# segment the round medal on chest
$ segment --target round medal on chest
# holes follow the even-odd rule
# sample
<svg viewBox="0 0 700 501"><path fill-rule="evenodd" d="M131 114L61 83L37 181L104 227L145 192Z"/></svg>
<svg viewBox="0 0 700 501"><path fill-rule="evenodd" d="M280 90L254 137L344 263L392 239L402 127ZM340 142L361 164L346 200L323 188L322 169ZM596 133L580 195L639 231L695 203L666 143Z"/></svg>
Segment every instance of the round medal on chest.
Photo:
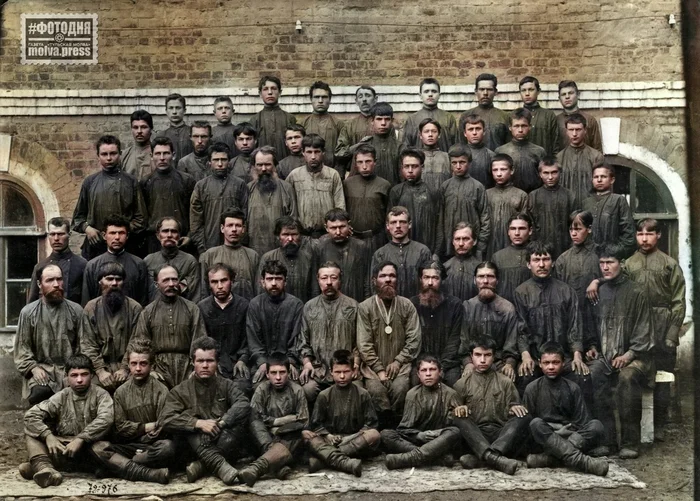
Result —
<svg viewBox="0 0 700 501"><path fill-rule="evenodd" d="M386 325L384 330L386 334L391 334L393 331L392 327L390 325Z"/></svg>

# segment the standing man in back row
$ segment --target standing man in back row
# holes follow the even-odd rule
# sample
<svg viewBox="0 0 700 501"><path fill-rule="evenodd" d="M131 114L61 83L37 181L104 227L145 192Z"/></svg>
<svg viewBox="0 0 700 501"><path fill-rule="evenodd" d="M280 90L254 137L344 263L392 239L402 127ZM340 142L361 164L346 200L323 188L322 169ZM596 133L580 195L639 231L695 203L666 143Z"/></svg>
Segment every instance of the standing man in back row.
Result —
<svg viewBox="0 0 700 501"><path fill-rule="evenodd" d="M266 75L261 77L258 87L259 93L264 105L263 109L250 119L250 123L258 132L258 146L273 146L278 154L283 155L285 151L285 132L288 125L296 124L296 120L294 116L281 109L279 105L279 99L282 89L282 85L280 79L274 76Z"/></svg>
<svg viewBox="0 0 700 501"><path fill-rule="evenodd" d="M436 120L441 125L442 129L438 142L438 147L442 152L447 152L451 146L458 141L457 121L452 114L439 108L438 107L441 91L439 81L433 78L425 78L421 83L419 88L420 96L423 105L422 109L408 117L404 127L403 142L405 146L420 148L419 125L424 119L429 118Z"/></svg>
<svg viewBox="0 0 700 501"><path fill-rule="evenodd" d="M306 118L302 124L307 134L317 134L325 140L325 148L323 161L325 165L335 169L343 180L345 176L345 168L342 166L337 166L335 159L335 152L340 133L343 127L343 123L337 118L328 112L332 98L332 92L330 86L326 83L322 81L316 81L310 88L309 92L313 113Z"/></svg>
<svg viewBox="0 0 700 501"><path fill-rule="evenodd" d="M544 148L546 155L554 155L560 150L559 127L557 121L556 114L551 110L542 108L538 100L541 89L538 79L532 76L526 76L519 82L519 88L524 107L532 113L531 126L532 130L529 139L531 142Z"/></svg>
<svg viewBox="0 0 700 501"><path fill-rule="evenodd" d="M466 138L462 136L467 122L466 118L472 115L477 115L483 120L485 127L485 132L483 141L486 147L492 151L505 144L510 140L509 126L509 117L507 112L495 107L493 103L495 97L498 93L497 85L499 81L495 75L486 73L482 73L476 78L475 87L475 95L478 105L466 111L461 115L459 123L460 141L463 145L467 142Z"/></svg>

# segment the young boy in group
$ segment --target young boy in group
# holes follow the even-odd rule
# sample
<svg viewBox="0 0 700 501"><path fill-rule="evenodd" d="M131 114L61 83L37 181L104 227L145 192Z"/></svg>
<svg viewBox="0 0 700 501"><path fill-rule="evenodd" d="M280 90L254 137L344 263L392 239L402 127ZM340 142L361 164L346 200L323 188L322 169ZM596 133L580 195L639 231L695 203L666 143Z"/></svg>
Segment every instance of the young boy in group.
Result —
<svg viewBox="0 0 700 501"><path fill-rule="evenodd" d="M353 145L350 149L352 155L359 144L366 143L372 144L377 152L375 174L390 182L392 186L396 185L400 183L399 170L399 153L402 148L400 143L396 137L393 126L393 118L394 112L392 106L385 102L378 102L371 109L370 113L372 120L373 135L363 138L357 145ZM356 170L353 165L351 171L351 175L355 174Z"/></svg>
<svg viewBox="0 0 700 501"><path fill-rule="evenodd" d="M238 155L233 158L229 161L229 167L231 174L240 178L246 183L250 182L252 179L250 171L251 155L252 151L256 148L258 132L249 122L244 122L235 126L233 132L236 150L238 151Z"/></svg>
<svg viewBox="0 0 700 501"><path fill-rule="evenodd" d="M494 182L491 176L491 162L495 153L487 147L485 143L486 127L484 119L477 114L469 114L460 121L465 124L462 132L466 141L466 146L470 151L472 159L470 163L470 167L469 172L472 177L483 184L487 189L494 187Z"/></svg>
<svg viewBox="0 0 700 501"><path fill-rule="evenodd" d="M285 134L285 141L287 152L277 152L278 156L285 156L279 163L277 168L279 177L283 180L295 169L305 164L305 160L303 154L302 141L306 133L305 128L298 124L288 125Z"/></svg>
<svg viewBox="0 0 700 501"><path fill-rule="evenodd" d="M169 123L169 127L156 135L156 138L164 136L170 138L174 145L174 156L175 162L194 151L191 136L191 127L185 123L186 104L186 100L182 95L173 93L167 96L165 100L165 108Z"/></svg>
<svg viewBox="0 0 700 501"><path fill-rule="evenodd" d="M432 118L426 118L419 123L419 138L425 158L423 170L423 181L436 193L440 191L441 185L451 177L450 159L447 153L441 150L438 144L440 136L442 132L442 128L439 122Z"/></svg>
<svg viewBox="0 0 700 501"><path fill-rule="evenodd" d="M239 154L235 149L235 141L233 132L235 127L232 123L232 118L235 111L231 98L227 96L220 96L215 99L213 107L215 117L217 124L212 129L212 142L224 142L231 150L233 155Z"/></svg>
<svg viewBox="0 0 700 501"><path fill-rule="evenodd" d="M519 188L528 193L542 185L538 173L539 161L546 155L545 149L532 142L530 138L532 115L528 109L520 108L510 113L510 124L509 128L512 136L512 140L496 149L495 154L506 154L512 157L515 174L513 182Z"/></svg>

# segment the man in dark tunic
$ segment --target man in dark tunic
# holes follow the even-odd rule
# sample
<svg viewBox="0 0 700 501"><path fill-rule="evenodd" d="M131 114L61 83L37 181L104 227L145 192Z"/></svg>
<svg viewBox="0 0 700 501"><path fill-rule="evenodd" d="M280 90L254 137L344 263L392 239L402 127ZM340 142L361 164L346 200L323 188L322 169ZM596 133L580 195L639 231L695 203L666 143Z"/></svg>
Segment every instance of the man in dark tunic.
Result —
<svg viewBox="0 0 700 501"><path fill-rule="evenodd" d="M287 270L279 261L269 261L262 266L260 276L261 284L264 292L251 300L249 305L246 323L246 331L252 366L256 371L253 376L252 382L255 386L264 379L268 368L267 359L272 353L277 352L285 353L290 361L290 376L295 382L298 378L298 367L300 360L298 354L298 337L301 326L303 304L299 299L285 291L285 286Z"/></svg>
<svg viewBox="0 0 700 501"><path fill-rule="evenodd" d="M220 217L223 212L236 208L247 213L248 201L248 190L244 181L229 173L228 164L230 157L230 152L227 146L222 143L216 143L209 148L209 159L212 175L206 177L197 182L193 191L190 204L190 235L193 244L201 255L207 250L220 244L221 235L220 222Z"/></svg>
<svg viewBox="0 0 700 501"><path fill-rule="evenodd" d="M406 206L412 218L412 230L411 235L412 239L425 245L435 253L443 254L443 223L442 201L439 192L435 191L422 180L422 176L425 158L423 151L413 148L405 148L400 155L401 173L405 181L393 187L389 194L389 206Z"/></svg>
<svg viewBox="0 0 700 501"><path fill-rule="evenodd" d="M381 433L383 447L389 452L386 457L386 465L389 470L395 469L420 466L427 466L441 459L452 451L459 440L459 429L453 425L454 411L459 405L457 393L441 381L441 363L435 356L423 354L416 362L420 384L410 390L406 396L406 403L401 421L396 430L384 429ZM450 463L452 455L445 462Z"/></svg>
<svg viewBox="0 0 700 501"><path fill-rule="evenodd" d="M498 251L508 246L508 219L514 214L529 211L528 195L522 190L513 186L512 177L514 173L512 159L509 155L499 154L494 156L491 169L495 185L486 192L491 218L491 233L485 257L490 258Z"/></svg>
<svg viewBox="0 0 700 501"><path fill-rule="evenodd" d="M151 143L151 136L153 128L153 122L151 114L144 110L136 110L131 114L130 121L131 134L134 140L134 144L124 149L121 156L121 167L123 171L131 175L141 181L152 172L152 167L151 156L152 152Z"/></svg>
<svg viewBox="0 0 700 501"><path fill-rule="evenodd" d="M247 184L252 180L250 169L251 167L251 154L255 149L257 144L258 132L249 122L243 122L236 125L233 131L234 138L237 155L229 161L229 167L230 174L239 178Z"/></svg>
<svg viewBox="0 0 700 501"><path fill-rule="evenodd" d="M565 351L558 343L550 341L542 345L540 362L544 376L528 385L524 397L524 403L532 418L530 430L535 443L543 449L546 454L530 454L527 458L528 468L554 466L559 459L566 467L601 476L606 476L608 471L608 463L606 459L596 459L583 454L595 447L604 436L605 431L601 422L591 418L580 388L574 383L562 376L565 364Z"/></svg>
<svg viewBox="0 0 700 501"><path fill-rule="evenodd" d="M473 280L476 267L481 261L475 256L476 234L475 227L471 224L460 221L455 225L452 237L452 246L454 250L454 256L443 264L447 273L444 282L445 289L449 294L458 298L462 301L468 300L475 296L478 292Z"/></svg>
<svg viewBox="0 0 700 501"><path fill-rule="evenodd" d="M126 218L131 232L137 233L145 228L147 213L140 187L136 178L122 171L119 164L121 147L119 140L113 136L102 136L96 144L101 171L90 175L82 183L78 200L73 215L73 230L86 235L82 247L82 255L87 261L106 251L106 244L103 237L105 218L113 214L120 214Z"/></svg>
<svg viewBox="0 0 700 501"><path fill-rule="evenodd" d="M505 154L510 156L513 162L514 171L513 184L517 187L528 193L541 186L542 182L538 173L539 163L547 154L545 149L530 140L530 136L533 129L531 123L532 115L527 108L518 108L510 114L510 129L513 139L508 143L499 147L495 150L495 154Z"/></svg>
<svg viewBox="0 0 700 501"><path fill-rule="evenodd" d="M330 87L326 82L320 81L316 81L311 86L309 90L309 98L311 102L313 112L302 123L306 133L320 135L325 141L325 148L323 162L324 164L337 170L342 180L345 176L345 168L341 165L336 165L335 157L334 155L340 133L343 127L343 122L335 116L328 112L332 98L332 91Z"/></svg>
<svg viewBox="0 0 700 501"><path fill-rule="evenodd" d="M220 344L220 354L219 367L220 373L224 378L231 379L244 394L248 395L252 393L249 365L250 356L247 343L246 328L246 317L248 309L249 301L243 297L232 292L232 285L236 275L234 270L226 264L218 263L208 269L207 274L209 287L211 295L201 300L198 304L207 334Z"/></svg>
<svg viewBox="0 0 700 501"><path fill-rule="evenodd" d="M587 137L586 118L577 113L566 116L565 129L569 143L557 154L557 160L562 169L561 184L575 193L575 208L581 208L584 201L590 194L592 185L592 170L594 166L602 164L604 160L602 153L584 142Z"/></svg>
<svg viewBox="0 0 700 501"><path fill-rule="evenodd" d="M475 250L479 257L484 255L489 240L491 229L490 209L486 196L486 190L483 184L471 177L471 156L470 151L461 145L454 145L449 152L449 158L451 163L452 177L442 185L440 191L443 209L443 238L445 245L446 251L438 250L448 256L453 256L452 233L458 223L463 222L470 224L475 229L476 245Z"/></svg>
<svg viewBox="0 0 700 501"><path fill-rule="evenodd" d="M309 459L309 468L312 473L325 466L360 477L361 475L361 457L368 455L377 449L380 439L377 414L368 391L353 383L355 373L353 356L347 349L334 352L330 362L330 369L334 384L320 393L316 401L309 429L301 432L314 457Z"/></svg>
<svg viewBox="0 0 700 501"><path fill-rule="evenodd" d="M588 348L586 355L589 362L594 390L593 415L602 422L605 430L605 437L602 443L604 451L596 451L601 455L607 455L616 448L617 440L612 387L617 385L617 407L620 415L621 433L621 445L619 456L623 459L633 459L637 457L641 438L642 386L653 382L656 371L652 355L655 344L653 325L648 297L640 285L629 279L622 271L623 251L619 245L606 244L599 249L598 254L603 281L598 293L599 298L595 309L599 336L598 342Z"/></svg>
<svg viewBox="0 0 700 501"><path fill-rule="evenodd" d="M376 174L376 149L370 144L361 144L355 150L353 158L356 174L347 178L343 183L347 210L352 221L353 235L368 242L372 253L386 243L385 219L388 206L390 183Z"/></svg>
<svg viewBox="0 0 700 501"><path fill-rule="evenodd" d="M461 130L466 141L464 145L471 154L471 158L469 168L469 174L475 179L484 185L487 189L493 187L494 183L491 174L491 163L495 152L487 147L484 142L486 125L484 120L479 115L471 114L462 119L464 126Z"/></svg>
<svg viewBox="0 0 700 501"><path fill-rule="evenodd" d="M283 353L272 353L268 358L266 380L258 386L251 401L251 409L250 428L255 442L262 454L258 459L239 471L239 479L250 487L254 486L258 479L271 470L280 480L290 473L290 469L284 465L292 461L292 452L298 448L301 443L300 430L309 425L309 411L304 392L298 384L289 380L290 363L288 357Z"/></svg>
<svg viewBox="0 0 700 501"><path fill-rule="evenodd" d="M189 232L189 220L190 200L195 184L195 179L188 174L175 169L173 165L173 145L168 137L155 138L153 145L153 159L154 171L141 181L141 188L149 216L149 224L144 236L149 254L158 251L161 246L156 234L156 224L165 216L176 219L180 225L181 237L187 237Z"/></svg>
<svg viewBox="0 0 700 501"><path fill-rule="evenodd" d="M116 262L102 264L97 276L101 291L101 296L88 302L85 306L81 323L82 327L80 335L80 351L91 359L98 379L97 383L111 393L128 379L129 371L125 355L128 343L135 330L138 317L142 310L141 305L133 299L126 296L122 290L126 273L123 266Z"/></svg>
<svg viewBox="0 0 700 501"><path fill-rule="evenodd" d="M559 130L556 115L552 110L546 109L541 107L538 101L538 97L540 92L540 85L537 78L530 76L526 76L520 80L519 85L520 94L525 109L529 110L531 114L531 134L529 138L531 142L544 148L546 155L553 156L558 152L560 147Z"/></svg>
<svg viewBox="0 0 700 501"><path fill-rule="evenodd" d="M500 276L498 290L500 296L513 303L515 298L515 289L531 277L527 257L527 247L533 230L531 217L525 213L511 215L508 221L508 237L511 245L493 254L493 261L499 269Z"/></svg>
<svg viewBox="0 0 700 501"><path fill-rule="evenodd" d="M551 244L553 253L552 258L555 259L572 244L568 233L568 217L575 208L575 194L560 184L561 167L554 157L546 157L539 163L539 174L544 185L529 193L529 202L534 224L533 240L537 240Z"/></svg>
<svg viewBox="0 0 700 501"><path fill-rule="evenodd" d="M255 287L258 267L260 259L258 253L251 249L242 245L242 241L246 231L246 215L242 210L234 209L221 213L220 218L220 230L224 238L224 244L210 249L200 255L199 261L201 266L202 290L207 290L208 286L207 271L213 264L222 263L228 265L235 271L236 275L233 285L233 292L249 300L256 296Z"/></svg>
<svg viewBox="0 0 700 501"><path fill-rule="evenodd" d="M475 85L475 95L478 105L474 108L468 110L461 115L459 123L459 129L462 133L465 131L466 117L473 115L478 115L484 122L484 143L487 148L492 151L510 140L509 124L508 113L494 106L493 101L498 92L497 87L498 80L496 76L492 74L482 73L476 78ZM467 142L469 138L460 137L460 142L463 144Z"/></svg>
<svg viewBox="0 0 700 501"><path fill-rule="evenodd" d="M377 102L377 95L375 89L369 86L363 85L356 90L355 97L355 101L360 111L360 114L346 121L340 133L336 147L335 156L338 161L347 164L353 157L350 147L358 143L365 137L372 136L373 132L371 109ZM346 171L351 166L345 165Z"/></svg>
<svg viewBox="0 0 700 501"><path fill-rule="evenodd" d="M174 267L165 264L156 275L158 294L157 298L146 307L138 318L136 329L132 338L142 338L149 339L156 354L154 369L159 377L168 388L172 388L189 377L191 370L189 355L191 345L199 338L207 335L200 311L195 303L180 297L179 277L178 272Z"/></svg>
<svg viewBox="0 0 700 501"><path fill-rule="evenodd" d="M383 424L394 424L403 413L404 401L410 386L410 375L412 364L419 352L421 344L421 328L419 318L415 308L408 298L397 295L397 266L389 261L381 261L373 266L372 281L376 294L361 303L358 308L357 331L357 345L362 361L361 371L364 378L365 387L370 394Z"/></svg>
<svg viewBox="0 0 700 501"><path fill-rule="evenodd" d="M593 192L583 203L583 209L592 212L594 219L592 235L595 243L599 245L610 244L616 244L622 247L625 258L630 256L636 248L635 235L635 228L630 207L624 195L613 193L613 185L615 181L615 174L614 167L606 164L593 167Z"/></svg>
<svg viewBox="0 0 700 501"><path fill-rule="evenodd" d="M97 277L99 271L104 264L112 262L118 262L123 266L126 272L123 290L125 295L134 299L143 306L149 303L149 294L148 269L143 260L125 250L126 243L129 236L129 221L121 215L115 214L105 219L103 237L107 245L107 251L88 262L84 272L82 302L83 306L90 300L100 296L101 292Z"/></svg>
<svg viewBox="0 0 700 501"><path fill-rule="evenodd" d="M190 175L197 182L212 173L209 164L208 148L212 142L212 129L209 123L202 121L194 121L191 127L191 139L193 146L193 152L178 160L177 160L177 170Z"/></svg>
<svg viewBox="0 0 700 501"><path fill-rule="evenodd" d="M263 255L260 260L260 264L256 276L260 275L261 268L269 261L278 261L284 265L287 270L286 292L298 298L303 302L310 300L315 294L315 278L316 264L315 240L301 235L301 226L297 219L287 216L283 216L276 221L274 231L279 246ZM258 281L257 286L257 293L263 292L262 285Z"/></svg>
<svg viewBox="0 0 700 501"><path fill-rule="evenodd" d="M217 341L206 336L193 342L191 353L191 361L194 367L194 375L186 379L170 391L158 419L166 432L184 434L190 447L199 458L187 466L187 482L194 482L207 471L214 474L227 485L233 485L239 473L229 462L238 458L244 454L246 443L249 439L248 428L250 411L249 402L242 392L238 390L233 382L220 376L218 372L219 349Z"/></svg>
<svg viewBox="0 0 700 501"><path fill-rule="evenodd" d="M361 144L367 143L373 145L376 151L376 174L385 179L393 186L400 182L399 171L399 153L402 148L401 144L396 137L395 131L393 127L393 108L387 102L378 102L371 108L370 115L372 118L372 135L364 137L349 149L351 155L353 155L356 148ZM352 175L356 173L354 166L351 166L350 174Z"/></svg>
<svg viewBox="0 0 700 501"><path fill-rule="evenodd" d="M439 108L438 107L441 91L439 82L433 78L426 78L420 83L419 90L419 94L423 105L422 109L407 118L404 126L403 139L403 144L409 147L420 147L419 129L419 125L424 119L429 118L433 119L441 124L443 133L442 133L438 143L438 147L442 152L447 152L452 145L459 141L457 122L454 116L450 113Z"/></svg>
<svg viewBox="0 0 700 501"><path fill-rule="evenodd" d="M183 158L193 152L193 147L191 139L191 130L184 120L186 109L186 99L180 94L174 93L167 96L165 100L165 109L169 123L169 127L163 131L158 132L156 137L169 137L175 146L174 153L176 159Z"/></svg>
<svg viewBox="0 0 700 501"><path fill-rule="evenodd" d="M345 294L356 301L360 302L370 296L371 250L368 242L352 237L352 222L347 211L339 209L332 209L325 214L327 234L316 241L316 263L323 263L327 261L332 261L337 263L343 271L345 277L343 288Z"/></svg>
<svg viewBox="0 0 700 501"><path fill-rule="evenodd" d="M160 243L160 250L146 256L144 262L148 269L149 281L154 284L157 271L163 266L167 264L176 268L179 272L181 293L182 297L191 301L196 302L205 294L202 290L202 283L199 262L190 254L179 248L185 245L186 238L181 238L179 221L171 217L162 217L155 225L156 235ZM157 292L156 288L152 286L150 292L150 300L154 299Z"/></svg>
<svg viewBox="0 0 700 501"><path fill-rule="evenodd" d="M442 128L439 122L431 118L426 118L420 122L418 127L420 148L426 157L423 166L422 179L434 192L439 192L442 184L450 178L452 174L450 158L446 152L439 149L437 144L442 133Z"/></svg>
<svg viewBox="0 0 700 501"><path fill-rule="evenodd" d="M40 294L40 298L22 308L19 317L17 332L14 339L13 352L15 366L23 378L23 388L22 397L27 399L31 406L49 398L64 387L63 366L68 358L79 351L79 337L83 312L80 305L64 298L62 269L57 265L49 263L37 269L36 273Z"/></svg>
<svg viewBox="0 0 700 501"><path fill-rule="evenodd" d="M260 78L258 86L259 93L264 105L263 109L251 118L250 122L258 132L258 146L273 146L275 150L281 154L285 151L285 132L288 125L292 125L296 123L295 117L287 112L281 109L278 102L282 89L282 85L280 79L274 76L265 75Z"/></svg>
<svg viewBox="0 0 700 501"><path fill-rule="evenodd" d="M35 266L32 273L32 278L27 303L33 302L40 298L37 270L49 264L56 264L61 270L64 278L63 283L65 298L77 303L81 303L83 275L87 261L81 256L73 253L69 248L70 232L70 221L60 217L56 217L49 220L47 227L47 236L52 252Z"/></svg>
<svg viewBox="0 0 700 501"><path fill-rule="evenodd" d="M235 126L232 122L233 115L235 111L231 98L228 96L219 96L214 100L213 109L217 123L214 127L210 129L210 136L212 141L217 142L222 142L229 147L233 155L236 155L235 139L233 133ZM192 128L194 129L195 125L193 122Z"/></svg>
<svg viewBox="0 0 700 501"><path fill-rule="evenodd" d="M433 261L425 267L419 270L420 278L420 292L410 299L418 314L421 327L421 347L420 354L429 354L435 356L440 362L443 374L442 378L451 388L461 376L460 363L458 355L464 312L460 299L442 292L442 284L445 277L445 269L439 261ZM418 385L418 378L417 369L411 374L413 386Z"/></svg>
<svg viewBox="0 0 700 501"><path fill-rule="evenodd" d="M419 277L417 272L418 268L427 265L432 257L431 250L423 244L410 239L410 234L412 226L411 215L406 207L394 206L388 212L386 216L386 229L391 238L390 242L377 250L372 257L371 269L375 269L378 264L384 261L395 263L396 267L398 282L395 286L399 295L408 298L417 294Z"/></svg>
<svg viewBox="0 0 700 501"><path fill-rule="evenodd" d="M559 100L563 108L563 112L556 116L559 127L560 149L564 149L570 143L567 133L566 123L568 118L574 114L580 114L585 118L586 122L584 126L586 131L586 144L598 151L602 151L602 142L600 126L597 119L592 115L579 109L578 104L580 93L576 83L570 80L563 80L558 84Z"/></svg>
<svg viewBox="0 0 700 501"><path fill-rule="evenodd" d="M354 381L359 378L360 358L356 345L357 328L356 327L358 302L341 292L341 283L347 275L338 263L331 261L326 261L318 268L317 279L321 294L304 304L299 342L299 352L303 365L299 380L309 402L314 402L319 392L334 384L331 375L331 360L333 353L340 349L351 352L354 360L352 376Z"/></svg>
<svg viewBox="0 0 700 501"><path fill-rule="evenodd" d="M296 168L305 165L302 144L303 138L306 134L306 130L300 124L293 124L287 126L285 133L285 141L286 149L282 152L276 152L278 158L282 157L279 163L278 172L280 178L286 180L287 176Z"/></svg>
<svg viewBox="0 0 700 501"><path fill-rule="evenodd" d="M285 181L279 178L277 171L278 165L276 153L272 147L265 146L252 151L250 170L252 179L248 186L249 193L248 214L249 228L248 232L249 240L249 247L261 255L272 250L277 246L274 231L275 222L282 216L296 217L296 195L292 187Z"/></svg>
<svg viewBox="0 0 700 501"><path fill-rule="evenodd" d="M464 469L476 468L482 461L491 467L513 476L518 466L518 462L508 457L516 455L528 438L528 427L531 419L526 408L520 402L519 394L511 378L496 370L494 363L497 349L496 341L492 337L481 336L470 344L470 359L474 368L456 383L454 387L462 404L455 409L453 423L460 431L461 436L474 454L465 454L459 460Z"/></svg>

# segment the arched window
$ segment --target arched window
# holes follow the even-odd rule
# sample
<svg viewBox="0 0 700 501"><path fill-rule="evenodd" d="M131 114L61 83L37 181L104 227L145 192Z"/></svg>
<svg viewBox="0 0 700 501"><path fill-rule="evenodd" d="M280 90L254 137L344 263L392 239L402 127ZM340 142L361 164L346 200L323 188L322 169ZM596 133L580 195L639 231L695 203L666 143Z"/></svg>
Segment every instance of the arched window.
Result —
<svg viewBox="0 0 700 501"><path fill-rule="evenodd" d="M37 264L39 237L44 235L43 213L40 205L32 193L12 180L0 176L0 281L3 285L0 291L0 329L12 328L17 325L20 311L25 304L29 290L33 268Z"/></svg>
<svg viewBox="0 0 700 501"><path fill-rule="evenodd" d="M662 235L659 244L658 248L678 261L678 214L671 194L668 188L658 176L650 168L618 155L606 155L605 160L615 167L616 174L613 192L625 195L631 208L635 222L645 218L653 218L658 220Z"/></svg>

